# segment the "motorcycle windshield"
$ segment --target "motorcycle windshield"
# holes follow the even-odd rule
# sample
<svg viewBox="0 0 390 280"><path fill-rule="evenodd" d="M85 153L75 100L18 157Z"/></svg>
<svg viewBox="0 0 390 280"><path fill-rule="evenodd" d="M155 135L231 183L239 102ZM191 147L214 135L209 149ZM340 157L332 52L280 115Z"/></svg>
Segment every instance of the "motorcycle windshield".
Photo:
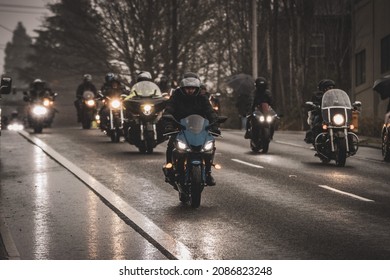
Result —
<svg viewBox="0 0 390 280"><path fill-rule="evenodd" d="M322 99L322 116L324 121L328 123L333 123L333 117L338 114L344 116L342 123L336 125L344 125L350 123L352 118L351 107L351 103L349 97L346 92L339 89L332 89L325 92Z"/></svg>
<svg viewBox="0 0 390 280"><path fill-rule="evenodd" d="M154 83L149 81L142 81L137 83L132 87L130 96L146 97L159 98L163 97L160 89L157 84Z"/></svg>
<svg viewBox="0 0 390 280"><path fill-rule="evenodd" d="M205 128L209 124L208 120L199 115L191 115L181 120L180 123L186 128L183 132L185 136L185 137L190 145L195 146L203 145L208 134Z"/></svg>
<svg viewBox="0 0 390 280"><path fill-rule="evenodd" d="M91 91L84 91L83 94L83 98L87 100L95 98L94 97L94 93Z"/></svg>
<svg viewBox="0 0 390 280"><path fill-rule="evenodd" d="M325 92L322 99L322 107L323 109L331 107L342 107L351 108L351 103L349 97L345 91L338 89L332 89Z"/></svg>

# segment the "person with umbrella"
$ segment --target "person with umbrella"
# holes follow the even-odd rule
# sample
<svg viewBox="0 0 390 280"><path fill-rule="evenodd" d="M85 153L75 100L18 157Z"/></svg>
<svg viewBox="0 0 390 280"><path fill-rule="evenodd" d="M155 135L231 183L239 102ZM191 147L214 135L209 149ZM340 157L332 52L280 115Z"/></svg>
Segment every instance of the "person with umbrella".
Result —
<svg viewBox="0 0 390 280"><path fill-rule="evenodd" d="M382 78L376 80L374 83L373 89L380 94L381 99L384 100L388 98L389 100L386 110L385 119L385 123L387 122L390 117L390 75L387 75Z"/></svg>

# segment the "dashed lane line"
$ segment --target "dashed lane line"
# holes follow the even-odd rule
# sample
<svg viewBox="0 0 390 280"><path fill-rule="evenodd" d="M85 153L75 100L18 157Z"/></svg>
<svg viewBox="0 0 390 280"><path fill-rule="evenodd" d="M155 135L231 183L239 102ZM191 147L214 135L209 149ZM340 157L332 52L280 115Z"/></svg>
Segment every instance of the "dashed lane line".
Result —
<svg viewBox="0 0 390 280"><path fill-rule="evenodd" d="M327 189L334 192L349 196L362 201L369 202L375 202L374 200L368 199L354 194L338 190L338 189L333 188L326 185L317 185L322 188Z"/></svg>
<svg viewBox="0 0 390 280"><path fill-rule="evenodd" d="M248 166L249 166L261 169L265 167L258 165L257 165L247 162L237 159L233 159L231 160Z"/></svg>

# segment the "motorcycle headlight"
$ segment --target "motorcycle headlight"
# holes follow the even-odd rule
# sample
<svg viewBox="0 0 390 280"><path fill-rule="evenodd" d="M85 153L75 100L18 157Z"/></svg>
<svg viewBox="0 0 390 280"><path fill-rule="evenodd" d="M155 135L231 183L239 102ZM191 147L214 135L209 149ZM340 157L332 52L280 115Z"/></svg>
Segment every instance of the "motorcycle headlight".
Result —
<svg viewBox="0 0 390 280"><path fill-rule="evenodd" d="M209 141L204 145L203 150L205 151L209 151L213 149L214 145L213 141Z"/></svg>
<svg viewBox="0 0 390 280"><path fill-rule="evenodd" d="M13 124L9 124L7 127L8 130L13 131L19 131L24 129L24 126L21 124L15 123Z"/></svg>
<svg viewBox="0 0 390 280"><path fill-rule="evenodd" d="M113 109L119 109L121 105L121 101L117 99L113 99L115 100L112 100L110 104Z"/></svg>
<svg viewBox="0 0 390 280"><path fill-rule="evenodd" d="M264 122L265 121L265 117L264 116L260 116L259 118L260 122Z"/></svg>
<svg viewBox="0 0 390 280"><path fill-rule="evenodd" d="M339 114L335 114L333 117L333 123L336 125L340 126L344 124L345 120L343 115Z"/></svg>
<svg viewBox="0 0 390 280"><path fill-rule="evenodd" d="M48 110L43 106L37 105L39 106L35 106L32 110L32 113L38 116L41 116L46 114Z"/></svg>
<svg viewBox="0 0 390 280"><path fill-rule="evenodd" d="M182 150L186 150L187 149L187 145L183 142L179 140L178 139L177 144L178 149Z"/></svg>
<svg viewBox="0 0 390 280"><path fill-rule="evenodd" d="M43 100L43 105L47 107L48 106L50 105L50 100L46 98L44 99Z"/></svg>
<svg viewBox="0 0 390 280"><path fill-rule="evenodd" d="M95 101L92 99L88 100L87 99L86 104L87 106L92 107L95 105Z"/></svg>
<svg viewBox="0 0 390 280"><path fill-rule="evenodd" d="M267 116L266 118L266 122L269 123L271 123L273 119L272 116Z"/></svg>
<svg viewBox="0 0 390 280"><path fill-rule="evenodd" d="M141 108L144 115L148 115L147 116L151 114L152 112L152 105L148 104L144 104Z"/></svg>

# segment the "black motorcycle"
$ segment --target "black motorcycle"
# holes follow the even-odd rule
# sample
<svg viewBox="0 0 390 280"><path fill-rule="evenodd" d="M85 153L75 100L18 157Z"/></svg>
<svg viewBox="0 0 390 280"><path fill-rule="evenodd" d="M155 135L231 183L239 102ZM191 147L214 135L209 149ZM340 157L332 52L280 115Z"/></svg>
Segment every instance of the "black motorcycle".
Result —
<svg viewBox="0 0 390 280"><path fill-rule="evenodd" d="M355 155L358 150L359 139L357 135L351 131L354 129L352 122L352 111L360 109L361 103L358 101L354 102L352 106L350 100L346 92L339 89L332 89L325 92L322 98L322 102L321 107L310 102L306 102L307 106L313 111L317 110L321 110L322 119L323 119L320 133L313 135L315 136L313 144L317 155L323 163L328 163L332 160L336 161L336 165L341 167L345 165L347 157Z"/></svg>
<svg viewBox="0 0 390 280"><path fill-rule="evenodd" d="M92 125L92 122L96 120L97 108L97 102L96 102L94 93L91 91L85 91L82 96L81 102L80 105L80 119L82 126L83 129L90 129Z"/></svg>
<svg viewBox="0 0 390 280"><path fill-rule="evenodd" d="M191 115L177 122L172 116L163 116L175 122L180 130L168 133L167 135L177 134L176 137L172 157L172 164L168 164L163 167L163 172L167 178L169 172L174 174L172 181L168 181L179 193L179 198L181 202L185 203L189 202L193 208L199 208L201 201L201 195L203 190L206 185L206 163L210 158L214 152L215 148L215 137L221 136L208 130L216 123L209 124L208 120L199 115ZM228 118L224 117L218 117L218 123L223 123ZM219 165L214 165L217 169Z"/></svg>
<svg viewBox="0 0 390 280"><path fill-rule="evenodd" d="M382 154L384 161L389 162L390 162L390 113L387 113L385 117L385 121L383 125L381 134L382 144Z"/></svg>
<svg viewBox="0 0 390 280"><path fill-rule="evenodd" d="M103 95L103 94L99 92L100 97L104 104L102 108L99 113L99 117L100 127L103 132L107 134L110 138L113 143L117 143L120 141L120 137L124 135L123 127L124 121L124 114L123 99L128 96L122 90L118 89L111 89L107 95Z"/></svg>
<svg viewBox="0 0 390 280"><path fill-rule="evenodd" d="M276 123L279 117L272 108L267 103L263 103L256 107L253 113L247 117L247 121L249 124L250 143L250 147L253 152L258 152L267 153L269 149L269 145L272 138Z"/></svg>
<svg viewBox="0 0 390 280"><path fill-rule="evenodd" d="M126 120L124 126L125 138L128 143L137 147L141 153L152 153L155 147L167 139L163 134L164 127L162 122L160 121L166 104L166 99L162 94L159 88L155 83L148 81L137 82L132 88L130 94L124 101L124 105L126 109Z"/></svg>
<svg viewBox="0 0 390 280"><path fill-rule="evenodd" d="M54 106L54 102L56 97L57 97L57 93L51 93L48 91L43 91L39 95L35 97L30 97L25 91L24 101L30 103L27 107L27 120L28 126L33 128L35 133L42 133L43 129L47 127L51 127L54 118L57 111Z"/></svg>

